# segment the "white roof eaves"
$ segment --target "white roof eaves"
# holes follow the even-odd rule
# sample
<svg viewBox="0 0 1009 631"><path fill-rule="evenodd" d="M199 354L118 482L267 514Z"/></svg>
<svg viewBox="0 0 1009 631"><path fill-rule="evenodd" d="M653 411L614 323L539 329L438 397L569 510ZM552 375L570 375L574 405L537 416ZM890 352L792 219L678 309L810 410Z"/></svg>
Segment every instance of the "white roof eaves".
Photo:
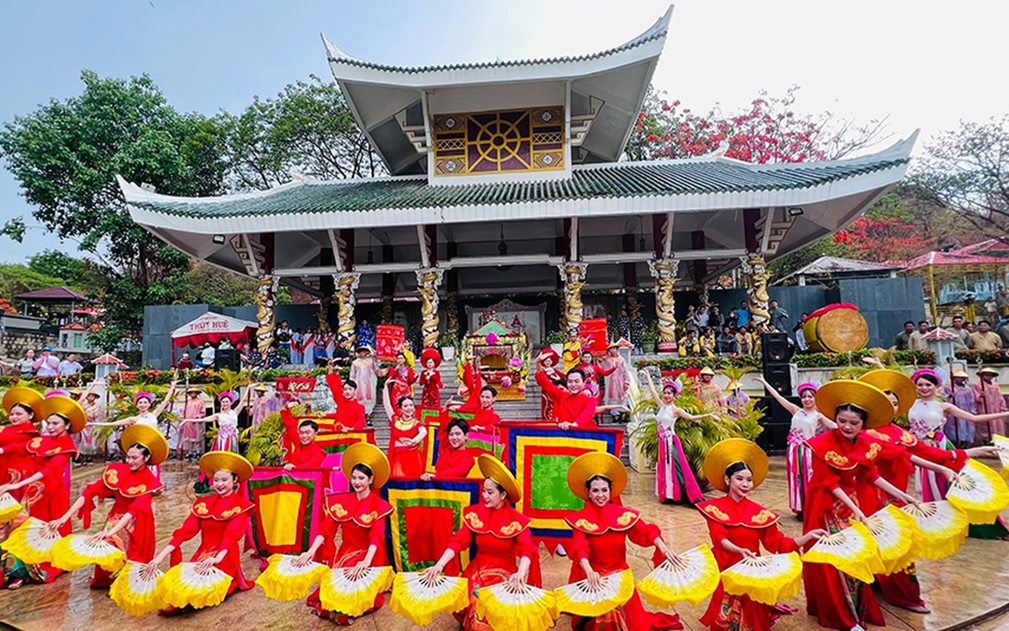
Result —
<svg viewBox="0 0 1009 631"><path fill-rule="evenodd" d="M173 215L128 205L133 221L146 227L198 234L232 234L242 232L284 232L352 228L369 228L377 225L396 226L547 219L552 218L606 216L674 212L697 212L759 207L800 206L882 189L899 181L905 174L907 167L906 163L889 168L807 188L626 197L601 197L597 198L466 205L425 208L383 208L374 210L265 215L241 215L201 218Z"/></svg>

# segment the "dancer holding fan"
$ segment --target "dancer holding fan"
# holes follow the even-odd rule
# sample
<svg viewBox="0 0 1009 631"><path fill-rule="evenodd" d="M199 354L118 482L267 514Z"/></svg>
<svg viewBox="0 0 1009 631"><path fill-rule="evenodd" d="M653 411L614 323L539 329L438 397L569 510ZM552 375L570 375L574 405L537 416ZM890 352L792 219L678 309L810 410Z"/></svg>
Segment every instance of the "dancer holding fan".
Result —
<svg viewBox="0 0 1009 631"><path fill-rule="evenodd" d="M765 480L768 470L768 458L756 444L744 439L728 439L720 442L709 450L704 463L705 476L713 487L727 494L723 497L702 502L696 506L706 519L718 567L723 571L746 559L759 558L761 545L772 553L798 552L801 547L828 534L822 529L813 529L794 540L783 535L776 525L780 517L775 513L748 499L747 495ZM734 628L767 631L779 614L773 606L754 601L749 595L728 595L720 582L701 621L712 629Z"/></svg>
<svg viewBox="0 0 1009 631"><path fill-rule="evenodd" d="M541 586L538 552L529 531L530 519L513 508L510 503L521 500L521 491L516 480L502 462L491 456L485 454L478 457L478 466L485 477L482 493L483 504L465 508L463 515L463 525L436 564L423 572L423 579L429 583L435 583L448 563L461 551L468 548L474 540L478 551L462 574L470 580L470 594L478 589L506 582L514 589L520 589L522 585L528 583L537 587ZM475 600L471 595L470 606L455 615L468 631L484 631L490 629L488 623L478 615L474 606Z"/></svg>
<svg viewBox="0 0 1009 631"><path fill-rule="evenodd" d="M572 565L568 580L570 584L585 580L594 592L602 592L603 576L616 580L619 574L629 570L627 559L627 539L639 546L656 548L654 560L668 559L675 564L678 560L665 544L658 527L643 520L638 511L610 502L617 501L627 484L627 473L623 464L610 453L585 453L570 464L567 474L568 485L573 494L586 502L585 507L568 515L564 520L573 528L573 538L568 552ZM586 630L621 629L683 629L677 614L651 613L645 610L637 591L633 590L629 600L594 618L572 617L572 627Z"/></svg>
<svg viewBox="0 0 1009 631"><path fill-rule="evenodd" d="M67 471L71 461L78 453L70 435L81 431L87 423L86 414L80 404L68 397L60 394L51 393L40 403L40 412L45 421L47 435L34 437L26 444L26 449L31 458L32 474L16 482L0 485L0 495L25 489L22 496L22 504L30 516L47 522L57 518L65 513L70 504ZM61 572L47 563L36 565L25 564L5 550L0 555L0 568L4 569L4 587L15 588L27 582L52 582ZM71 528L67 523L58 529L62 536L70 534Z"/></svg>
<svg viewBox="0 0 1009 631"><path fill-rule="evenodd" d="M325 518L310 548L293 562L294 567L305 566L314 559L333 568L349 568L348 578L358 579L367 568L389 565L385 544L387 518L392 512L392 506L379 497L379 491L391 475L389 461L381 450L367 443L358 443L345 450L342 457L341 467L351 486L352 492L328 496L324 505ZM320 587L308 597L307 604L318 617L328 618L341 625L351 625L355 619L342 612L328 610L320 599ZM376 594L372 609L354 614L359 615L381 608L384 603L383 595ZM333 552L337 532L342 526L343 534L339 549Z"/></svg>
<svg viewBox="0 0 1009 631"><path fill-rule="evenodd" d="M39 434L36 424L41 414L42 395L33 389L22 387L14 387L5 392L2 403L4 410L7 414L10 425L0 427L0 486L19 481L33 472L31 459L27 450L27 444ZM12 492L14 499L20 501L23 493L23 489L17 489Z"/></svg>
<svg viewBox="0 0 1009 631"><path fill-rule="evenodd" d="M948 402L936 400L936 395L941 381L937 373L930 369L920 369L910 377L917 391L918 399L910 408L908 412L911 433L926 444L945 449L951 449L952 445L942 431L946 415L976 423L987 422L1008 417L1009 413L1000 413L977 415L967 412ZM919 468L915 473L915 486L919 497L925 501L936 501L945 499L947 491L946 481L938 477L934 471ZM983 539L1009 539L1009 531L999 518L995 523L988 525L970 525L970 536Z"/></svg>
<svg viewBox="0 0 1009 631"><path fill-rule="evenodd" d="M816 393L816 408L836 423L838 427L806 441L813 454L813 474L807 492L803 517L803 533L824 530L834 534L846 527L852 518L862 521L882 507L877 488L902 501L918 505L915 499L880 477L875 462L881 451L879 444L869 438L862 430L882 427L893 421L893 405L882 390L863 382L847 380L826 383ZM884 625L884 620L871 586L822 563L804 563L803 572L808 613L817 617L820 626L842 630L864 630L863 624Z"/></svg>
<svg viewBox="0 0 1009 631"><path fill-rule="evenodd" d="M998 449L994 447L978 447L965 450L946 450L931 446L919 440L911 433L891 422L885 426L866 430L866 435L880 444L881 451L876 464L881 477L902 491L907 490L910 477L916 466L943 476L947 481L952 481L969 457L997 457ZM876 579L887 602L896 606L919 613L929 613L921 597L913 565L908 570L888 575L878 575ZM916 388L908 376L900 371L881 369L864 374L859 380L870 384L884 391L893 404L895 418L906 414L915 402ZM881 501L903 505L898 501L881 495Z"/></svg>
<svg viewBox="0 0 1009 631"><path fill-rule="evenodd" d="M107 542L126 553L127 560L144 564L150 562L156 550L156 538L153 499L155 493L162 488L162 483L148 468L163 463L169 452L168 443L158 430L144 425L133 425L122 432L121 445L126 457L126 463L111 463L106 466L101 478L85 487L82 496L60 517L48 523L51 529L58 530L77 513L85 529L90 528L91 515L100 500L113 499L114 503L101 530L88 537L90 543ZM111 575L96 564L91 584L91 588L108 588L111 583Z"/></svg>
<svg viewBox="0 0 1009 631"><path fill-rule="evenodd" d="M161 579L168 588L164 596L166 601L173 606L164 613L171 614L196 599L195 587L186 583L186 579L195 574L205 575L215 568L228 576L223 595L230 594L237 590L247 590L253 588L253 582L246 580L241 569L239 543L246 534L248 522L248 513L254 506L239 490L242 484L250 478L254 469L252 464L240 455L227 451L211 451L200 458L199 465L201 472L212 480L213 494L198 498L194 503L182 526L174 532L169 543L147 566L147 575L156 575L159 566L170 553L173 568ZM180 545L198 535L202 538L200 545L190 559L190 563L179 565L182 559Z"/></svg>

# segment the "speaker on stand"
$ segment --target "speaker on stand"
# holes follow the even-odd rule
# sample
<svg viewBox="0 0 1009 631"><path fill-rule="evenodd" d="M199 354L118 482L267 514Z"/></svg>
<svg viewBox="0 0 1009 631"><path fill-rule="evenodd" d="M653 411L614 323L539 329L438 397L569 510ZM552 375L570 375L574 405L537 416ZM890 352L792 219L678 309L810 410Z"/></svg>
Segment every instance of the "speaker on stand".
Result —
<svg viewBox="0 0 1009 631"><path fill-rule="evenodd" d="M240 370L239 354L236 349L219 349L215 351L214 364L214 369L218 371L225 369L236 371Z"/></svg>
<svg viewBox="0 0 1009 631"><path fill-rule="evenodd" d="M762 373L764 378L777 393L793 402L798 402L792 395L792 369L790 363L790 351L787 334L779 332L761 334ZM762 424L764 430L758 438L758 442L766 451L783 452L787 449L787 439L791 423L791 415L772 396L765 396L758 406L765 414Z"/></svg>

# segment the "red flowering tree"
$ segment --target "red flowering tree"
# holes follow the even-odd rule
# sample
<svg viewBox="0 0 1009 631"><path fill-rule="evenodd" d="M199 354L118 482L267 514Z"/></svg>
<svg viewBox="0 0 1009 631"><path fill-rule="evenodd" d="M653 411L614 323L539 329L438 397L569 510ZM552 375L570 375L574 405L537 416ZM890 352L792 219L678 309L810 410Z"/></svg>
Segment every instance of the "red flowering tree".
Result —
<svg viewBox="0 0 1009 631"><path fill-rule="evenodd" d="M703 115L683 107L679 100L668 101L650 88L626 148L626 156L632 160L693 157L723 150L725 156L743 161L757 163L796 162L837 159L879 141L885 126L885 120L874 120L865 125L839 120L829 111L815 116L797 114L793 109L799 87L793 85L783 97L770 97L763 92L745 108L735 114L725 115L718 104Z"/></svg>

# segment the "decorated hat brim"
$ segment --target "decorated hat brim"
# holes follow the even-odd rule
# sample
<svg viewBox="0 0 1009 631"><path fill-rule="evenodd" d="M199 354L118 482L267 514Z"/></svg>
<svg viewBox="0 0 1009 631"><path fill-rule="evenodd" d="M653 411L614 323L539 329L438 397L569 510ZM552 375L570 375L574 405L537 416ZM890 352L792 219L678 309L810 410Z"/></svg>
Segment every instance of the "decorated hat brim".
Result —
<svg viewBox="0 0 1009 631"><path fill-rule="evenodd" d="M894 410L891 401L881 389L866 382L853 380L836 380L823 385L816 394L816 404L820 413L832 420L835 419L837 408L846 405L852 405L866 412L865 429L871 429L885 426L894 420Z"/></svg>
<svg viewBox="0 0 1009 631"><path fill-rule="evenodd" d="M757 488L766 478L768 471L768 457L761 448L753 442L742 438L731 438L719 442L711 448L705 458L703 468L705 476L710 484L715 488L724 492L729 491L725 479L725 473L729 466L736 463L745 463L751 472L753 488Z"/></svg>
<svg viewBox="0 0 1009 631"><path fill-rule="evenodd" d="M82 406L76 401L67 396L61 395L56 395L45 398L41 404L41 414L43 418L48 418L54 414L66 419L69 423L68 432L73 434L81 431L87 425L87 416Z"/></svg>
<svg viewBox="0 0 1009 631"><path fill-rule="evenodd" d="M373 477L372 488L377 489L383 487L390 477L390 464L385 454L380 449L368 443L357 443L347 448L342 454L341 469L349 482L355 465L361 464L365 465L372 471Z"/></svg>
<svg viewBox="0 0 1009 631"><path fill-rule="evenodd" d="M2 405L5 412L9 414L14 405L21 404L26 406L32 409L35 415L36 421L40 420L41 414L41 405L44 399L43 395L37 391L26 387L15 387L6 391L3 396Z"/></svg>
<svg viewBox="0 0 1009 631"><path fill-rule="evenodd" d="M515 478L503 463L496 458L487 454L481 454L476 461L483 476L490 479L504 489L507 494L509 502L519 502L522 498L522 493Z"/></svg>
<svg viewBox="0 0 1009 631"><path fill-rule="evenodd" d="M610 493L611 499L620 496L626 488L628 478L626 469L622 462L611 454L604 452L590 452L577 457L569 466L567 473L567 481L569 488L573 494L583 500L589 500L589 495L586 486L586 482L596 476L601 476L610 481Z"/></svg>
<svg viewBox="0 0 1009 631"><path fill-rule="evenodd" d="M910 378L902 372L886 369L874 370L859 377L859 381L867 383L885 392L889 391L894 393L898 400L898 405L895 416L901 416L907 414L917 398L917 390Z"/></svg>
<svg viewBox="0 0 1009 631"><path fill-rule="evenodd" d="M134 424L124 429L120 442L124 454L134 444L144 445L150 452L150 457L147 465L155 466L164 462L167 458L169 451L169 447L165 438L158 429L147 425Z"/></svg>
<svg viewBox="0 0 1009 631"><path fill-rule="evenodd" d="M244 482L251 478L254 468L251 462L240 455L229 451L212 451L203 455L198 462L201 472L211 479L217 471L227 471L236 474L240 482Z"/></svg>

